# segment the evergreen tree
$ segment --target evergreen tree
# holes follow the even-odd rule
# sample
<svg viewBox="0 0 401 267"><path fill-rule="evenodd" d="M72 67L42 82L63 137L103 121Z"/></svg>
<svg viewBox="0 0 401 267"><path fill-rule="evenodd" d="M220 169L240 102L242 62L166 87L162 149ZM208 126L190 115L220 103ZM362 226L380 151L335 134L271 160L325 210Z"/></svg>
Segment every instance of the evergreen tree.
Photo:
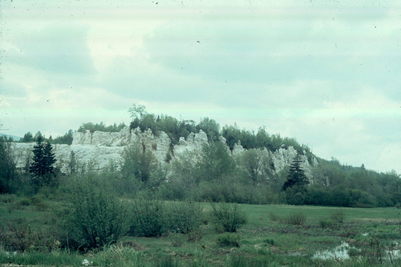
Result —
<svg viewBox="0 0 401 267"><path fill-rule="evenodd" d="M20 141L25 143L28 142L33 142L34 140L32 133L28 132L27 132Z"/></svg>
<svg viewBox="0 0 401 267"><path fill-rule="evenodd" d="M55 174L55 170L54 165L56 162L55 155L53 151L53 148L50 142L48 140L44 146L43 161L44 159L44 169L46 174L50 174L53 175Z"/></svg>
<svg viewBox="0 0 401 267"><path fill-rule="evenodd" d="M39 187L45 185L51 185L52 182L55 175L54 169L54 165L56 161L52 146L49 142L44 143L44 138L40 135L38 135L33 151L34 156L33 157L33 161L29 167L29 171L32 176L32 181L35 186Z"/></svg>
<svg viewBox="0 0 401 267"><path fill-rule="evenodd" d="M294 159L290 167L288 177L282 188L284 191L295 186L305 187L309 182L303 170L300 165L302 162L298 154Z"/></svg>
<svg viewBox="0 0 401 267"><path fill-rule="evenodd" d="M8 193L12 192L13 186L17 177L15 160L13 156L11 142L4 137L0 137L0 193Z"/></svg>
<svg viewBox="0 0 401 267"><path fill-rule="evenodd" d="M300 205L305 203L307 192L307 186L309 182L303 170L300 165L302 161L298 154L293 161L290 167L289 172L287 179L282 188L285 193L286 199L288 204Z"/></svg>

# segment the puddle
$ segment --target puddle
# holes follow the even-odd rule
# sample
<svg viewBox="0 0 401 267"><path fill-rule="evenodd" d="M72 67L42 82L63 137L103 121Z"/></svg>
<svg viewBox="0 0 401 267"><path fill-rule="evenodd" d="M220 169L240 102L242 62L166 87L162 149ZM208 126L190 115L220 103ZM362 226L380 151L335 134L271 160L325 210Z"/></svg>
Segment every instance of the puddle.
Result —
<svg viewBox="0 0 401 267"><path fill-rule="evenodd" d="M314 254L312 258L312 259L331 260L345 260L350 259L349 251L352 247L346 242L342 242L341 244L333 249L329 250L319 251Z"/></svg>
<svg viewBox="0 0 401 267"><path fill-rule="evenodd" d="M347 242L342 242L341 244L333 249L329 250L319 251L315 253L312 257L312 259L329 260L333 260L340 261L350 259L350 257L349 253L350 249L354 249L356 248L350 246ZM395 249L384 250L384 259L387 261L391 262L395 260L401 259L401 249L396 248L398 249ZM394 243L394 246L398 246L398 243Z"/></svg>

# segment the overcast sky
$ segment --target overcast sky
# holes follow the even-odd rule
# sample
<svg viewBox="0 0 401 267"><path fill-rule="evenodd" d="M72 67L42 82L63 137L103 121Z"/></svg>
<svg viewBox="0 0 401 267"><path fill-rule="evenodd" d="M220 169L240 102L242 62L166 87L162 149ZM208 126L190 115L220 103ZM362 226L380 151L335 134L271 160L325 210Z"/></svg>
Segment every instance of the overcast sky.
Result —
<svg viewBox="0 0 401 267"><path fill-rule="evenodd" d="M58 1L0 0L1 19L0 120L3 133L20 136L28 131L56 135L65 133L69 129L77 129L81 123L89 121L110 123L129 122L128 108L134 103L145 105L150 113L163 113L183 119L215 118L221 125L237 123L240 128L255 129L264 125L269 132L295 138L310 147L316 155L329 159L333 156L343 163L358 166L364 164L369 169L401 172L401 2L378 0L319 1L315 0L234 1L196 0L116 1Z"/></svg>

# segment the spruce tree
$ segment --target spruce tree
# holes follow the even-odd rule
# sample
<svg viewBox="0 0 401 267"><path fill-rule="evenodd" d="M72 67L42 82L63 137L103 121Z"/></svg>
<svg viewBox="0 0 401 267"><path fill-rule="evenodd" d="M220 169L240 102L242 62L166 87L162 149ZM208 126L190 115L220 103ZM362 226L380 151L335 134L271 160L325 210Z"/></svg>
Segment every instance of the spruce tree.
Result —
<svg viewBox="0 0 401 267"><path fill-rule="evenodd" d="M31 173L32 177L32 181L35 186L38 187L45 185L51 185L52 182L55 175L54 170L54 165L56 161L52 146L49 142L43 143L44 139L40 134L36 140L36 144L33 150L33 161L29 168L29 172Z"/></svg>
<svg viewBox="0 0 401 267"><path fill-rule="evenodd" d="M48 140L44 146L44 150L43 157L44 163L45 173L48 174L54 175L55 171L54 165L56 162L55 155L53 151L53 148L50 142Z"/></svg>
<svg viewBox="0 0 401 267"><path fill-rule="evenodd" d="M310 183L309 182L303 170L300 165L302 161L299 156L300 155L297 155L291 164L287 180L284 184L282 189L285 191L286 190L294 186L305 186Z"/></svg>
<svg viewBox="0 0 401 267"><path fill-rule="evenodd" d="M0 137L0 193L8 193L12 192L13 186L17 178L16 165L15 160L13 156L11 142L4 137Z"/></svg>
<svg viewBox="0 0 401 267"><path fill-rule="evenodd" d="M307 186L309 183L308 179L305 174L303 169L301 167L302 160L300 158L298 154L294 159L290 167L287 180L283 185L282 189L286 194L287 204L293 204L297 205L304 204L307 190Z"/></svg>

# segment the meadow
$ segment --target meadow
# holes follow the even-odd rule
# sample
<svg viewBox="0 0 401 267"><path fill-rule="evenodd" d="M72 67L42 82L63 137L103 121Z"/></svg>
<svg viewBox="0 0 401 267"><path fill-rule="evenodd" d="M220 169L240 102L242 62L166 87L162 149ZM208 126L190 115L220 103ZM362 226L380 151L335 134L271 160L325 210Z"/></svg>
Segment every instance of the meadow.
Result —
<svg viewBox="0 0 401 267"><path fill-rule="evenodd" d="M13 243L15 252L3 246L0 250L0 263L6 266L25 265L54 266L377 266L400 266L401 262L400 244L401 230L400 210L396 208L346 208L311 206L271 205L260 205L238 204L239 208L246 216L247 222L234 233L222 233L217 231L210 218L211 207L210 203L201 203L203 217L200 228L185 234L175 233L167 233L157 237L142 237L124 236L116 243L98 249L79 252L62 247L59 241L53 238L57 232L57 225L62 218L66 204L62 198L50 198L40 194L32 197L21 197L11 194L0 195L0 230L7 226L14 229ZM133 199L123 199L128 204ZM4 242L4 232L0 237Z"/></svg>

